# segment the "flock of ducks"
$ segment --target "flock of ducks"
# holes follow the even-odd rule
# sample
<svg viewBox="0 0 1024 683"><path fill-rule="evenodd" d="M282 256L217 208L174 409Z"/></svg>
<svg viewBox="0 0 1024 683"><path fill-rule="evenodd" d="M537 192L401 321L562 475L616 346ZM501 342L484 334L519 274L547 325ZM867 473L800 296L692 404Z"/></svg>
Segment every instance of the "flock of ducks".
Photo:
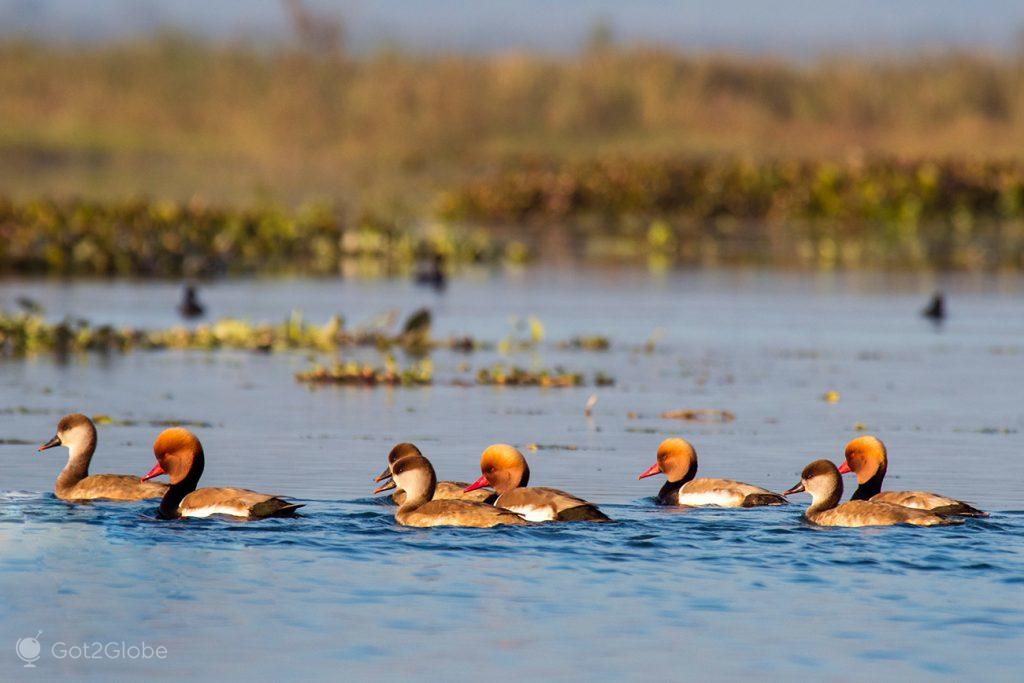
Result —
<svg viewBox="0 0 1024 683"><path fill-rule="evenodd" d="M960 523L959 517L987 515L963 501L924 491L881 491L889 460L884 444L874 436L861 436L848 443L840 467L827 460L812 461L802 472L800 482L782 494L734 480L696 477L698 465L695 448L683 438L668 438L659 445L655 463L641 473L639 479L662 474L667 479L655 498L658 504L674 506L744 508L787 504L787 496L806 491L813 499L803 515L809 522L823 526L853 527L904 524L934 526ZM594 504L555 488L529 486L530 470L524 455L511 445L495 444L484 450L480 460L481 475L474 483L438 481L433 466L414 444L402 443L390 450L384 470L375 478L374 494L393 490L392 499L397 506L395 518L399 525L418 527L450 526L488 527L546 522L607 522L612 520ZM204 449L196 436L180 426L161 431L152 448L157 462L145 476L88 473L98 440L94 423L84 414L70 414L60 419L55 436L39 447L39 451L61 446L68 448L68 461L56 480L54 490L59 499L71 501L101 500L128 501L161 498L157 516L164 519L225 515L250 519L292 515L302 506L279 497L240 488L198 487L205 465ZM840 503L843 492L842 474L855 473L859 485L848 502ZM150 481L163 474L169 478L167 484Z"/></svg>

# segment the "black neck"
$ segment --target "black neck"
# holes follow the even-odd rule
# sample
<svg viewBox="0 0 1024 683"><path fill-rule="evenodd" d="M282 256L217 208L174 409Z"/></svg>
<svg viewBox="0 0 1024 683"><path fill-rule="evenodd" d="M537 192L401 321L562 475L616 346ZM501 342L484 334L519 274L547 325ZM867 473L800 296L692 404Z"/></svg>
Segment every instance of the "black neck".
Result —
<svg viewBox="0 0 1024 683"><path fill-rule="evenodd" d="M871 479L858 486L850 500L868 500L874 496L881 492L883 477L884 479L884 471L880 469Z"/></svg>
<svg viewBox="0 0 1024 683"><path fill-rule="evenodd" d="M162 500L157 513L159 519L175 519L179 517L178 507L185 496L195 491L205 466L203 452L200 450L193 460L192 466L187 475L180 481L170 485Z"/></svg>
<svg viewBox="0 0 1024 683"><path fill-rule="evenodd" d="M685 483L684 479L674 482L668 481L663 485L658 494L657 501L663 503L673 504L677 502L677 493Z"/></svg>

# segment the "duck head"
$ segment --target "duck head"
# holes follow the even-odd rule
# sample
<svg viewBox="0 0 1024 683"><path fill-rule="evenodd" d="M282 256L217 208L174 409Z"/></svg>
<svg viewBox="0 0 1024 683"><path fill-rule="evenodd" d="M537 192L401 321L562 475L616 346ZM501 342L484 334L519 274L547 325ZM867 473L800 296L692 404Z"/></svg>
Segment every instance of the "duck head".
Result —
<svg viewBox="0 0 1024 683"><path fill-rule="evenodd" d="M436 474L430 462L423 456L417 453L408 455L401 458L391 465L391 475L394 482L406 492L406 500L402 507L410 505L418 505L430 501L433 497L436 486Z"/></svg>
<svg viewBox="0 0 1024 683"><path fill-rule="evenodd" d="M506 444L497 444L489 446L482 454L480 464L482 476L464 490L466 493L489 485L500 495L516 488L528 486L530 472L525 457L513 446Z"/></svg>
<svg viewBox="0 0 1024 683"><path fill-rule="evenodd" d="M802 470L800 482L782 494L788 496L796 493L805 492L812 496L812 508L824 509L834 507L842 496L843 489L842 480L836 465L830 461L822 459L811 463Z"/></svg>
<svg viewBox="0 0 1024 683"><path fill-rule="evenodd" d="M153 449L157 462L154 466L141 480L145 481L164 474L168 475L171 486L178 484L190 476L197 481L204 467L204 455L202 446L197 437L185 428L176 427L163 430L154 442Z"/></svg>
<svg viewBox="0 0 1024 683"><path fill-rule="evenodd" d="M386 480L391 480L374 490L374 494L397 487L392 478L392 467L395 462L402 458L412 455L417 455L422 456L420 450L413 443L399 443L390 451L387 457L387 465L383 471L374 479L375 484Z"/></svg>
<svg viewBox="0 0 1024 683"><path fill-rule="evenodd" d="M661 473L665 473L668 482L688 481L695 476L698 464L695 450L689 442L681 438L670 438L665 440L659 445L655 463L639 475L638 480Z"/></svg>
<svg viewBox="0 0 1024 683"><path fill-rule="evenodd" d="M59 420L55 436L37 448L38 452L59 446L64 446L69 449L70 457L88 453L90 457L95 448L97 435L95 426L91 420L83 414L76 413L64 416Z"/></svg>
<svg viewBox="0 0 1024 683"><path fill-rule="evenodd" d="M887 469L887 451L882 441L873 436L865 435L852 440L845 446L845 459L838 469L839 474L854 472L857 478L858 484L864 484L880 474L884 476Z"/></svg>

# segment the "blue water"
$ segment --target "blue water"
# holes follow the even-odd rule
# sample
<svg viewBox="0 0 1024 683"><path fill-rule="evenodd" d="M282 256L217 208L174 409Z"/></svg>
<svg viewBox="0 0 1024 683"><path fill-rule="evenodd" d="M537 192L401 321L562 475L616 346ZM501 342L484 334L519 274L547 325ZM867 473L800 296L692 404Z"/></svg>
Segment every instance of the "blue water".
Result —
<svg viewBox="0 0 1024 683"><path fill-rule="evenodd" d="M317 321L338 310L354 322L389 309L432 305L439 333L471 333L494 342L510 332L509 315L535 314L546 326L547 340L514 362L608 372L619 380L614 387L553 390L454 387L447 382L501 356L434 353L437 386L419 389L306 389L291 378L314 359L309 354L161 353L77 357L62 365L44 356L0 365L0 673L6 679L239 677L271 678L580 679L794 677L1018 680L1024 647L1024 440L1020 388L1024 367L1024 279L946 278L952 317L938 330L915 315L934 283L931 279L712 272L650 276L633 272L525 273L469 275L440 295L392 281L232 281L209 286L203 294L215 314L279 320L297 306ZM779 490L790 486L810 459L841 457L842 445L862 427L886 440L890 453L888 488L928 488L972 501L994 514L952 528L815 529L799 519L805 496L787 508L683 511L655 507L649 498L661 483L636 480L665 436L682 433L697 446L703 475L733 477ZM48 493L66 454L57 448L37 455L32 445L49 438L60 415L75 409L139 422L102 426L93 471L144 473L152 465L153 420L207 421L195 429L207 451L206 485L244 485L306 502L301 519L253 521L153 519L154 503L67 505ZM416 441L444 478L475 479L480 450L495 441L544 446L527 454L535 483L562 487L599 503L618 523L483 530L398 528L389 504L369 497L370 481L396 440ZM40 300L54 318L70 312L95 320L154 326L173 323L173 284L8 282L0 286L0 307L25 294ZM123 642L167 647L165 660L57 658L61 644ZM676 408L725 408L737 414L734 423L699 424L660 419L659 412ZM578 333L608 333L614 346L605 354L560 350L555 342ZM24 669L14 644L42 630L37 667ZM582 406L592 392L601 400L588 420ZM653 333L658 341L652 354L639 348ZM836 405L820 400L828 389L841 393Z"/></svg>

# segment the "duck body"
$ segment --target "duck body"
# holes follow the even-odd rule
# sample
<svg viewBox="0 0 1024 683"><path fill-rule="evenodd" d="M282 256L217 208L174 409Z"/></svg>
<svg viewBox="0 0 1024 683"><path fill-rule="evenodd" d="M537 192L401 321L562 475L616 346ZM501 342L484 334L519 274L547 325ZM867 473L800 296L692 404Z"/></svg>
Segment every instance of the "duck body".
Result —
<svg viewBox="0 0 1024 683"><path fill-rule="evenodd" d="M566 492L554 488L528 486L530 474L525 457L515 448L506 444L496 444L486 448L481 457L480 465L482 476L464 490L470 492L489 485L498 495L492 504L519 514L529 521L543 522L548 521L568 522L572 521L603 522L612 521L596 505Z"/></svg>
<svg viewBox="0 0 1024 683"><path fill-rule="evenodd" d="M226 487L204 487L191 492L182 499L177 508L177 516L203 518L218 514L254 519L267 517L288 515L303 506L298 504L294 504L272 495L260 493L246 489Z"/></svg>
<svg viewBox="0 0 1024 683"><path fill-rule="evenodd" d="M524 525L528 523L522 516L511 511L480 502L448 499L435 499L436 477L432 465L418 450L414 453L410 453L390 464L389 472L394 481L406 494L406 498L395 513L395 521L402 526L423 527L455 526L460 527L489 528L501 525Z"/></svg>
<svg viewBox="0 0 1024 683"><path fill-rule="evenodd" d="M133 475L98 474L87 476L70 485L65 485L59 479L54 490L56 496L61 500L74 501L94 500L135 501L162 497L167 491L167 485L156 482L140 482L138 477Z"/></svg>
<svg viewBox="0 0 1024 683"><path fill-rule="evenodd" d="M714 506L718 507L741 508L775 505L785 505L788 501L781 495L760 487L729 479L707 478L696 478L698 463L695 448L683 438L668 438L659 445L655 464L639 475L640 480L663 472L667 479L655 499L658 504L697 507Z"/></svg>
<svg viewBox="0 0 1024 683"><path fill-rule="evenodd" d="M97 443L97 434L94 423L84 414L72 414L62 417L58 424L56 436L38 448L39 452L59 446L68 447L68 462L55 480L54 492L57 498L68 501L106 500L117 501L132 501L162 497L167 491L167 485L155 482L141 482L137 476L113 474L89 475L89 468Z"/></svg>
<svg viewBox="0 0 1024 683"><path fill-rule="evenodd" d="M421 527L453 526L479 528L490 528L501 525L524 525L528 521L514 512L483 503L460 500L447 499L445 500L432 500L419 505L401 506L396 513L395 518L398 523L404 526Z"/></svg>
<svg viewBox="0 0 1024 683"><path fill-rule="evenodd" d="M905 524L919 526L943 526L963 523L962 521L948 518L924 511L881 502L857 500L839 504L843 490L842 480L838 468L829 460L819 460L811 463L802 471L800 483L785 492L785 496L805 491L812 496L812 502L803 515L806 520L820 526L843 527L885 526Z"/></svg>
<svg viewBox="0 0 1024 683"><path fill-rule="evenodd" d="M851 497L851 501L867 501L897 505L912 509L928 511L934 514L959 516L986 517L986 513L963 501L926 491L882 491L882 486L887 470L887 450L883 442L876 437L865 435L850 441L845 448L844 461L838 468L839 474L855 473L858 481L858 487Z"/></svg>
<svg viewBox="0 0 1024 683"><path fill-rule="evenodd" d="M158 517L162 519L173 519L183 517L205 517L220 514L243 518L254 519L276 516L291 516L304 505L291 503L276 496L255 492L247 489L224 487L196 488L205 466L205 456L201 445L196 436L184 428L170 428L159 434L153 448L157 463L142 480L166 474L170 477L170 483L158 509Z"/></svg>
<svg viewBox="0 0 1024 683"><path fill-rule="evenodd" d="M820 511L807 511L804 516L808 521L821 526L856 527L907 524L918 526L933 526L954 524L957 523L941 516L922 510L918 510L882 502L868 501L849 501L832 508Z"/></svg>
<svg viewBox="0 0 1024 683"><path fill-rule="evenodd" d="M600 511L594 504L560 490L544 487L518 487L497 496L493 504L521 515L527 520L532 522L555 521L610 521L609 517Z"/></svg>
<svg viewBox="0 0 1024 683"><path fill-rule="evenodd" d="M704 478L696 478L686 482L666 482L655 500L661 505L678 505L696 507L710 506L734 508L773 505L784 505L788 503L781 495L760 487L728 479Z"/></svg>

